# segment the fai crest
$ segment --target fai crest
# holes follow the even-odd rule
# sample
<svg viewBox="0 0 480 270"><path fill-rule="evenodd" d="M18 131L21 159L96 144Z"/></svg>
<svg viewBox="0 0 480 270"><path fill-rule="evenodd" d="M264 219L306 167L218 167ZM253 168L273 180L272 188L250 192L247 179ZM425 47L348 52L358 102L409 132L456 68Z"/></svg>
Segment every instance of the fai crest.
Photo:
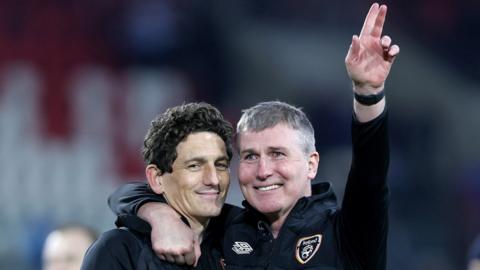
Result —
<svg viewBox="0 0 480 270"><path fill-rule="evenodd" d="M296 257L297 261L303 264L307 263L316 253L318 250L320 246L322 238L321 234L311 236L302 238L298 240L296 247Z"/></svg>

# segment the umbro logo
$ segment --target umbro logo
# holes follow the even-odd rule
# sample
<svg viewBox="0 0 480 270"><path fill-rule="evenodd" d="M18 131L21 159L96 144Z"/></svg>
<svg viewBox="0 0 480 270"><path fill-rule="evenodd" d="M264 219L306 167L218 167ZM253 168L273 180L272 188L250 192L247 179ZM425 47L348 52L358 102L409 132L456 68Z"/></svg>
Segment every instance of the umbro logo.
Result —
<svg viewBox="0 0 480 270"><path fill-rule="evenodd" d="M245 254L250 254L253 250L253 248L246 242L237 242L239 241L235 242L233 246L232 245L232 249L236 254L240 255Z"/></svg>

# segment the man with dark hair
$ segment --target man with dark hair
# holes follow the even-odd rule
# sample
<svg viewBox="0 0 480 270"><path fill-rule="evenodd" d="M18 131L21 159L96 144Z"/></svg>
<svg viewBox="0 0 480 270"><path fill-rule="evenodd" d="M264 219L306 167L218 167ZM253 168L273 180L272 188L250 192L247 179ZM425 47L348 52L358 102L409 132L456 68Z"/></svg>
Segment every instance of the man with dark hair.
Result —
<svg viewBox="0 0 480 270"><path fill-rule="evenodd" d="M156 118L152 123L144 141L143 153L146 164L146 175L150 191L161 196L180 215L184 218L184 222L189 225L192 230L196 242L201 243L201 258L198 265L203 269L220 269L220 260L214 247L218 246L216 233L222 230L224 225L210 222L211 218L220 215L229 186L229 165L232 155L232 147L231 142L233 131L231 124L225 120L220 112L211 105L204 103L192 103L171 108ZM182 269L184 268L161 260L155 256L150 241L150 230L148 225L138 217L119 217L118 224L123 223L127 228L115 229L102 234L87 252L82 269ZM228 212L228 206L223 209Z"/></svg>
<svg viewBox="0 0 480 270"><path fill-rule="evenodd" d="M389 36L381 36L387 8L373 3L359 36L353 36L351 45L345 60L347 71L353 83L354 99L353 105L354 115L352 123L353 157L341 210L337 206L335 196L329 183L310 185L316 174L319 162L319 155L315 148L314 133L310 121L300 109L286 103L273 101L261 103L244 111L237 126L237 145L240 158L238 174L241 189L245 198L243 211L224 221L225 227L220 244L225 269L382 269L386 269L386 242L388 230L388 187L386 180L389 158L384 85L392 64L400 48L392 43ZM167 205L155 202L163 201L140 185L120 190L111 197L110 206L117 213L137 213L154 227L153 241L159 244L156 252L169 261L182 263L190 261L184 258L190 255L195 245L186 248L178 243L178 235L187 235L186 226L177 226ZM193 242L186 239L187 246Z"/></svg>
<svg viewBox="0 0 480 270"><path fill-rule="evenodd" d="M201 131L216 133L225 143L228 158L231 159L232 155L232 141L233 129L230 123L223 119L222 114L214 107L206 103L192 103L175 107L166 110L164 114L160 115L152 122L144 141L142 151L145 162L149 165L155 165L163 172L172 173L172 165L178 154L176 150L177 145L185 138L192 133Z"/></svg>

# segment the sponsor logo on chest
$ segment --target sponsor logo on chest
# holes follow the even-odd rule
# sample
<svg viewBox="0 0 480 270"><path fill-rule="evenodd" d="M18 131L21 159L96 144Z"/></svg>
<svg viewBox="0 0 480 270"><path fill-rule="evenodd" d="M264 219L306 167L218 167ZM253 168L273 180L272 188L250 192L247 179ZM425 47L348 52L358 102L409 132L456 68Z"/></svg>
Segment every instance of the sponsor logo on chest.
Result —
<svg viewBox="0 0 480 270"><path fill-rule="evenodd" d="M239 255L246 254L250 254L253 250L253 248L246 242L235 241L232 247L232 249L235 253Z"/></svg>
<svg viewBox="0 0 480 270"><path fill-rule="evenodd" d="M321 234L317 234L315 235L301 238L297 241L295 254L296 252L296 258L299 263L304 264L308 262L315 255L319 248L321 244L322 239L322 235Z"/></svg>

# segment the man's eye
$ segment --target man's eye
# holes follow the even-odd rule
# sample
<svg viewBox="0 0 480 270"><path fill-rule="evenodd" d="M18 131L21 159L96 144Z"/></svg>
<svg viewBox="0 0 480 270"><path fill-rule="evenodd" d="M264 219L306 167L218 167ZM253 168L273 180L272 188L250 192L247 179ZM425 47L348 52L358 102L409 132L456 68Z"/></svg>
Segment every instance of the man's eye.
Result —
<svg viewBox="0 0 480 270"><path fill-rule="evenodd" d="M226 164L220 163L216 165L216 168L219 170L223 171L228 170L229 166L228 164Z"/></svg>
<svg viewBox="0 0 480 270"><path fill-rule="evenodd" d="M258 159L258 155L252 154L246 154L243 158L243 160L248 161L256 161Z"/></svg>
<svg viewBox="0 0 480 270"><path fill-rule="evenodd" d="M273 153L272 151L270 155L273 159L277 159L285 157L285 154L283 152L277 151L273 151Z"/></svg>
<svg viewBox="0 0 480 270"><path fill-rule="evenodd" d="M193 170L197 170L201 167L200 166L199 164L189 164L187 167L188 169Z"/></svg>

